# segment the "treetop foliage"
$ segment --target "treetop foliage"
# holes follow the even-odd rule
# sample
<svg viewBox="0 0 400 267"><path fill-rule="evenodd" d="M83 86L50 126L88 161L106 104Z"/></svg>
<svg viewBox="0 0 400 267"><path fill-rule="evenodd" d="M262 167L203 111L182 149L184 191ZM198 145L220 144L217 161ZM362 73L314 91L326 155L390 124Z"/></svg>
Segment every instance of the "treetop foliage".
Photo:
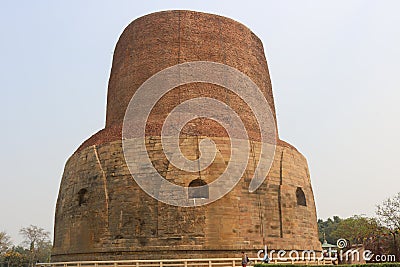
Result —
<svg viewBox="0 0 400 267"><path fill-rule="evenodd" d="M5 232L0 232L0 263L6 264L6 266L13 267L32 267L38 262L49 262L51 253L52 245L50 238L50 233L42 228L32 225L21 229L20 234L24 237L22 244L24 246L16 246L12 244L11 239Z"/></svg>

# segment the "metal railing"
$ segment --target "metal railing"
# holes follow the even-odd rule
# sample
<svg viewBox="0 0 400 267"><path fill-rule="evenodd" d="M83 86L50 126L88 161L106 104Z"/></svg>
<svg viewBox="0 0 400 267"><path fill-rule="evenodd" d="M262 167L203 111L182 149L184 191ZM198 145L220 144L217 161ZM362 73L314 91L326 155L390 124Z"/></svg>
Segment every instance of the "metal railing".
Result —
<svg viewBox="0 0 400 267"><path fill-rule="evenodd" d="M208 259L171 259L149 260L130 260L108 261L88 261L66 262L40 263L36 264L37 267L189 267L193 266L220 267L237 267L241 266L241 258L212 258ZM270 260L270 263L275 264L294 264L317 265L332 265L332 261L331 258L310 260L294 260L290 258L276 258ZM250 259L250 263L246 266L252 267L251 266L262 261L255 259Z"/></svg>

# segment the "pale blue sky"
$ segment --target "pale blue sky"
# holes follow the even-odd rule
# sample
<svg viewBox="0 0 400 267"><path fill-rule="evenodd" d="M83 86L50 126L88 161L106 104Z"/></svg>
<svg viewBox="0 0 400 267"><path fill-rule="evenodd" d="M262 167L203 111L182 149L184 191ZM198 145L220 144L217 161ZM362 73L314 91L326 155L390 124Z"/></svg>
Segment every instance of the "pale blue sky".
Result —
<svg viewBox="0 0 400 267"><path fill-rule="evenodd" d="M104 126L107 86L114 47L121 32L135 18L151 12L172 9L188 9L214 13L227 16L245 24L257 34L264 44L273 86L281 138L295 145L308 159L317 207L318 216L323 219L337 214L343 217L359 214L373 215L377 204L400 190L399 136L400 98L400 1L337 0L333 1L153 1L11 1L1 1L0 13L1 53L0 73L1 129L0 230L6 230L19 243L18 229L33 223L52 231L54 210L59 185L66 160L81 143Z"/></svg>

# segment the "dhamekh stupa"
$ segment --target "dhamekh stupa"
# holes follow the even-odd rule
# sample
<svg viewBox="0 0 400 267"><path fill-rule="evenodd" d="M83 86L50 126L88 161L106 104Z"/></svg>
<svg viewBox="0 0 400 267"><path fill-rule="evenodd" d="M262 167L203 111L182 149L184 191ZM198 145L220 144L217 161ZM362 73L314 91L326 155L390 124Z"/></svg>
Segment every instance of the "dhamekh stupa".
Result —
<svg viewBox="0 0 400 267"><path fill-rule="evenodd" d="M136 19L126 27L116 44L108 87L106 120L105 127L85 141L67 161L60 186L55 215L54 244L51 261L58 262L63 261L186 258L225 258L234 257L245 251L252 255L267 245L270 250L309 250L322 251L318 236L315 203L306 159L295 147L277 138L271 167L262 184L253 192L249 192L249 187L259 155L260 141L255 120L250 109L237 94L218 85L209 83L195 83L185 84L173 89L160 99L149 117L146 127L146 146L153 165L160 175L173 183L187 187L211 184L224 170L230 161L229 138L223 127L214 121L201 118L196 119L187 124L179 139L182 152L187 158L194 159L199 158L199 143L204 136L210 137L215 143L217 152L214 160L210 166L196 173L187 173L174 167L163 153L160 136L163 122L171 110L184 101L198 97L208 97L222 101L239 114L249 133L251 152L243 175L232 191L210 204L193 207L183 207L171 205L159 201L143 191L133 178L124 157L122 135L124 117L131 98L142 84L155 74L169 67L188 62L205 61L221 63L234 68L248 76L258 87L269 104L272 115L276 120L274 101L269 73L262 42L254 33L245 26L229 18L211 14L180 10L153 13ZM209 193L203 192L202 199L207 198Z"/></svg>

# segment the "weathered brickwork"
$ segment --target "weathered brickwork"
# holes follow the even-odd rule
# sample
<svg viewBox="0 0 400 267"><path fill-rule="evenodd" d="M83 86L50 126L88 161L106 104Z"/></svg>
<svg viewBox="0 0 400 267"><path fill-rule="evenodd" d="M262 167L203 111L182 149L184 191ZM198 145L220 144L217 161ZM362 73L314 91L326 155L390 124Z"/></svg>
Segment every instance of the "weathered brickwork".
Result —
<svg viewBox="0 0 400 267"><path fill-rule="evenodd" d="M261 42L251 31L241 24L230 19L214 15L188 11L167 11L148 15L135 20L126 28L116 46L109 86L106 127L84 142L70 158L66 164L60 187L55 216L55 234L52 261L132 259L185 258L226 257L239 256L242 250L250 252L251 257L266 244L271 249L322 250L318 238L315 205L306 159L290 144L278 140L272 167L264 183L254 193L249 193L248 189L260 151L260 146L256 123L248 107L235 95L213 85L200 84L182 86L166 95L158 104L146 128L146 143L149 155L154 166L163 177L176 184L186 186L199 177L209 184L224 171L230 159L229 140L225 131L218 125L206 120L200 121L185 129L186 135L181 136L180 146L185 156L190 159L198 158L198 144L203 136L212 137L217 147L217 154L213 163L198 174L189 175L171 165L163 154L160 136L162 122L173 107L186 100L200 96L209 96L226 102L239 113L249 132L252 150L245 173L234 189L222 198L210 204L194 208L175 207L159 202L148 195L138 186L128 170L122 150L121 126L125 110L136 89L147 79L160 70L186 61L203 60L219 62L235 67L250 77L260 88L270 104L274 115L275 110L268 70Z"/></svg>
<svg viewBox="0 0 400 267"><path fill-rule="evenodd" d="M273 113L275 112L271 83L262 43L256 35L243 25L231 19L215 15L203 13L186 11L166 11L152 14L136 19L123 32L116 46L108 90L106 128L116 123L121 123L124 116L126 107L136 90L143 82L156 73L166 68L180 63L192 61L211 61L225 64L235 68L247 75L262 91L271 106ZM178 99L175 93L165 105L165 109L170 109L177 104ZM227 104L235 103L230 97L224 95ZM201 90L202 95L212 92L213 88ZM184 97L185 93L181 92L179 96ZM203 85L204 89L212 85Z"/></svg>

